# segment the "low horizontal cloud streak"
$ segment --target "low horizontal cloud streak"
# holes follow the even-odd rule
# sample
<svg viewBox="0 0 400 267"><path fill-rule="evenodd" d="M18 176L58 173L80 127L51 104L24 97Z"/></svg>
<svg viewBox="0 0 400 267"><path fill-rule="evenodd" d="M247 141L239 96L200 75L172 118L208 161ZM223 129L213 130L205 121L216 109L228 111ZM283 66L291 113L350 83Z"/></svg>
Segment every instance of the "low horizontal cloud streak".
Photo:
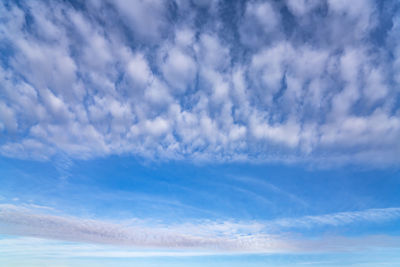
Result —
<svg viewBox="0 0 400 267"><path fill-rule="evenodd" d="M31 208L2 204L0 208L0 234L18 235L78 242L113 245L137 248L156 249L170 249L200 251L209 251L213 253L265 253L328 250L334 249L335 244L341 244L343 250L346 238L334 237L328 243L323 240L311 241L306 239L292 238L284 231L289 229L304 228L314 228L324 226L338 226L359 223L379 223L400 218L400 208L374 209L362 211L337 213L325 215L283 219L273 221L255 222L215 222L207 221L177 225L155 225L151 227L147 225L128 226L96 220L87 220L74 217L67 217L43 214L38 214ZM397 242L395 238L386 244L384 239L375 238L374 245L390 245ZM354 241L356 245L362 247L358 242ZM336 249L340 249L339 245Z"/></svg>
<svg viewBox="0 0 400 267"><path fill-rule="evenodd" d="M175 232L166 228L162 229L139 227L126 227L116 224L93 220L84 220L76 218L68 218L59 216L34 214L25 208L4 205L0 207L0 220L1 230L3 234L23 235L54 239L95 243L99 243L138 247L180 249L208 249L224 251L265 251L274 250L276 245L277 241L264 234L259 234L255 236L243 236L239 235L223 236L214 236L209 233L207 235L201 234L195 236L188 233L183 234Z"/></svg>
<svg viewBox="0 0 400 267"><path fill-rule="evenodd" d="M387 208L383 209L370 209L362 211L342 212L330 214L314 216L307 216L299 218L294 218L282 219L271 222L274 227L283 228L313 228L323 226L340 226L349 224L360 223L378 223L385 222L393 220L400 219L400 208Z"/></svg>

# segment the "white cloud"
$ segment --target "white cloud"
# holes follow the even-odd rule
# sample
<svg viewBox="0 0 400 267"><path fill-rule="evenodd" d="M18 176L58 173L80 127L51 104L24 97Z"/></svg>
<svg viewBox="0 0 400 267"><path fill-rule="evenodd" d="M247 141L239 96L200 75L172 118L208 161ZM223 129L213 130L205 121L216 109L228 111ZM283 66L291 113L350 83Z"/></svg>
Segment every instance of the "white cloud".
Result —
<svg viewBox="0 0 400 267"><path fill-rule="evenodd" d="M116 7L127 27L133 31L133 36L139 40L139 41L143 40L146 42L155 42L159 40L162 36L164 32L167 28L167 18L166 14L167 10L167 1L145 0L135 1L134 3L128 2L124 0L117 0L119 1L112 2Z"/></svg>
<svg viewBox="0 0 400 267"><path fill-rule="evenodd" d="M386 208L384 209L371 209L362 211L346 212L342 212L330 214L314 216L307 216L299 218L279 219L271 222L270 226L274 227L283 228L314 228L322 226L338 226L363 222L378 223L387 221L396 220L400 218L400 208Z"/></svg>
<svg viewBox="0 0 400 267"><path fill-rule="evenodd" d="M293 55L292 48L289 43L279 43L279 44L269 47L258 53L253 56L251 64L250 75L253 75L252 79L261 90L260 95L261 100L265 103L270 104L274 95L281 89L281 83L285 72L287 61L291 57L290 54Z"/></svg>
<svg viewBox="0 0 400 267"><path fill-rule="evenodd" d="M298 16L303 16L315 8L319 5L320 5L322 1L316 0L287 0L287 5L291 12L294 14Z"/></svg>
<svg viewBox="0 0 400 267"><path fill-rule="evenodd" d="M299 126L296 122L290 121L284 124L270 125L268 123L262 122L263 120L262 118L254 116L254 120L250 122L252 132L256 138L263 139L271 140L272 142L276 142L285 144L291 147L297 147L299 140L299 130L300 132Z"/></svg>
<svg viewBox="0 0 400 267"><path fill-rule="evenodd" d="M183 52L181 49L175 47L169 50L165 56L164 63L162 63L161 67L164 77L172 89L172 92L184 92L187 87L191 87L193 86L196 73L196 66L195 62L191 56Z"/></svg>
<svg viewBox="0 0 400 267"><path fill-rule="evenodd" d="M389 116L381 110L377 110L369 116L365 117L350 116L332 123L324 125L321 129L321 143L324 145L329 145L347 147L351 147L368 146L372 149L379 151L380 149L385 150L389 150L389 147L395 151L399 148L395 141L399 138L400 119L395 116ZM375 139L376 140L373 145L368 142ZM379 138L384 135L386 138Z"/></svg>
<svg viewBox="0 0 400 267"><path fill-rule="evenodd" d="M3 131L7 131L8 133L12 133L16 130L18 126L17 123L13 109L12 109L2 102L0 102L0 130Z"/></svg>
<svg viewBox="0 0 400 267"><path fill-rule="evenodd" d="M237 234L223 233L223 235L214 236L214 230L203 232L197 231L197 236L187 232L181 233L173 229L152 227L154 228L134 227L135 226L128 227L100 221L64 217L52 215L45 215L35 214L24 208L20 208L16 206L2 204L0 210L0 222L2 234L8 234L30 236L34 236L51 239L58 239L72 241L106 244L122 245L143 248L164 248L187 249L207 249L219 251L266 251L275 249L275 245L281 241L275 241L272 237L262 234L251 236L244 236Z"/></svg>
<svg viewBox="0 0 400 267"><path fill-rule="evenodd" d="M244 16L239 27L240 38L242 43L250 47L259 47L265 43L269 43L280 34L280 21L281 20L279 12L276 10L271 2L250 2L252 1L246 3L246 7Z"/></svg>
<svg viewBox="0 0 400 267"><path fill-rule="evenodd" d="M203 67L208 68L219 69L223 69L227 67L230 62L230 58L229 49L223 46L218 38L219 37L212 36L208 34L204 34L199 37L200 48L199 55L199 59L201 62Z"/></svg>
<svg viewBox="0 0 400 267"><path fill-rule="evenodd" d="M333 0L328 2L325 17L313 1L287 2L289 9L297 16L292 25L284 21L285 16L280 5L269 2L250 1L237 8L232 25L227 25L218 12L225 12L215 0L209 5L215 12L209 19L216 23L207 23L200 19L202 13L193 4L170 6L165 2L142 1L132 4L122 1L110 4L103 1L89 3L85 10L63 3L47 5L29 3L17 6L0 4L1 13L0 34L3 41L0 71L0 131L3 137L12 134L12 138L1 138L0 153L5 156L27 158L34 156L43 159L59 154L80 158L126 153L145 157L202 160L254 160L258 161L283 160L316 162L323 153L325 161L374 162L378 155L380 164L399 164L397 140L400 136L396 81L398 68L397 23L395 19L382 48L375 47L369 36L377 25L376 15L379 11L373 1L357 1L353 4ZM30 28L25 26L25 15L28 11L33 16ZM235 26L238 32L232 33L229 26ZM317 17L320 22L309 27ZM209 4L201 2L202 10ZM180 18L182 11L188 19Z"/></svg>
<svg viewBox="0 0 400 267"><path fill-rule="evenodd" d="M379 223L392 220L398 220L400 216L400 208L373 209L361 211L336 213L324 215L282 219L262 222L202 221L171 225L154 224L151 228L146 221L146 227L134 220L136 224L116 223L65 216L43 214L44 211L50 212L54 211L45 207L28 205L18 206L10 204L0 204L0 234L24 236L83 243L89 243L98 245L80 245L88 247L97 247L101 244L121 246L107 249L122 250L126 252L121 254L115 253L103 254L103 256L116 257L123 255L130 257L139 257L131 249L148 249L143 253L152 255L151 250L169 249L182 255L193 253L283 253L291 253L313 251L330 251L356 249L362 249L373 247L397 246L400 240L382 237L364 236L349 238L334 236L310 240L306 238L292 238L284 229L315 228L323 226L337 226L358 223ZM37 241L29 238L20 238L0 241L0 251L18 252L22 250L14 250L13 241L21 246L20 240ZM72 252L76 255L89 256L95 255L86 251L76 254L77 250ZM280 234L271 234L267 231L278 232ZM159 255L169 256L167 252ZM56 243L56 241L42 241L45 242ZM8 246L3 246L4 242L8 243ZM331 246L335 243L339 246Z"/></svg>
<svg viewBox="0 0 400 267"><path fill-rule="evenodd" d="M140 54L135 54L128 62L126 68L126 73L131 82L131 86L130 90L135 91L141 91L145 89L149 84L151 81L152 77L152 73L144 56Z"/></svg>
<svg viewBox="0 0 400 267"><path fill-rule="evenodd" d="M343 0L328 0L328 7L331 17L331 21L329 21L330 32L333 38L342 38L338 43L348 42L354 44L354 42L363 38L377 25L377 19L376 14L377 10L376 5L376 1L370 0L356 0L351 2ZM347 27L345 30L341 27Z"/></svg>
<svg viewBox="0 0 400 267"><path fill-rule="evenodd" d="M189 46L193 44L195 40L194 32L188 28L184 28L182 29L177 29L175 33L175 41L177 45L184 47Z"/></svg>
<svg viewBox="0 0 400 267"><path fill-rule="evenodd" d="M367 99L371 101L372 102L378 101L386 97L388 93L388 89L387 86L384 81L384 76L379 68L372 68L366 73L367 77L365 82L364 93Z"/></svg>

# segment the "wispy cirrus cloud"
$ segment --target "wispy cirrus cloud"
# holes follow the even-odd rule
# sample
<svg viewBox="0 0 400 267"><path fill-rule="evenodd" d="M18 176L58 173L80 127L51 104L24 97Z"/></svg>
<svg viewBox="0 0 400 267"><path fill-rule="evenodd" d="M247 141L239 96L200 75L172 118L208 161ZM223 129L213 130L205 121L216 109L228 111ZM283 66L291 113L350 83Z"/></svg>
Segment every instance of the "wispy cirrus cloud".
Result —
<svg viewBox="0 0 400 267"><path fill-rule="evenodd" d="M214 253L270 253L283 252L288 253L302 251L322 251L365 248L365 244L358 242L365 238L373 241L369 246L392 246L400 241L395 238L373 236L352 238L331 236L325 241L326 237L316 240L308 240L307 237L291 236L287 230L291 229L314 228L325 226L333 227L361 223L379 223L400 219L400 208L372 209L361 211L337 213L317 216L310 216L264 221L237 222L229 221L220 222L216 221L202 221L165 225L158 223L140 223L140 220L134 220L134 226L131 219L128 223L109 222L98 220L91 220L74 217L44 214L44 208L37 209L33 206L18 206L7 204L0 204L0 216L1 234L25 236L97 244L104 244L151 250L158 249L173 249L181 251L188 251Z"/></svg>
<svg viewBox="0 0 400 267"><path fill-rule="evenodd" d="M93 243L108 244L145 248L163 248L186 249L206 249L220 251L272 251L276 249L276 246L282 242L266 234L259 233L255 235L247 236L232 232L226 233L222 231L217 236L215 231L197 231L196 236L186 231L177 232L173 227L126 226L95 220L86 220L78 218L32 213L28 208L11 205L2 205L0 211L1 234L9 234L31 236L54 239Z"/></svg>
<svg viewBox="0 0 400 267"><path fill-rule="evenodd" d="M378 223L385 222L398 219L400 218L400 208L370 209L361 211L341 212L330 214L314 216L306 216L298 218L294 218L280 219L273 221L272 224L279 228L313 228L323 226L341 226L349 224L362 223Z"/></svg>

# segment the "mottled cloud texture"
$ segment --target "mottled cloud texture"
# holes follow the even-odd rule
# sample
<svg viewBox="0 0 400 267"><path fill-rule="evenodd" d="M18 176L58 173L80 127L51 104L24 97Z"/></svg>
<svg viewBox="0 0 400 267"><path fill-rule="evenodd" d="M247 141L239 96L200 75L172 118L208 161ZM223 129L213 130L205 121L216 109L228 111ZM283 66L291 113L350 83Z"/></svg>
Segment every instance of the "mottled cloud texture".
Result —
<svg viewBox="0 0 400 267"><path fill-rule="evenodd" d="M1 1L0 7L0 153L7 157L47 159L57 154L64 154L73 158L88 158L116 154L127 154L154 159L177 159L231 161L241 160L282 161L366 162L377 164L398 164L400 157L400 107L399 103L400 51L400 12L398 1L353 0L253 1L242 2L220 1L102 1L93 0L80 3L64 1Z"/></svg>
<svg viewBox="0 0 400 267"><path fill-rule="evenodd" d="M181 252L193 250L198 252L219 253L275 253L280 252L291 253L295 252L355 250L370 247L398 247L400 241L398 237L380 236L366 236L354 238L325 236L317 239L311 239L294 235L296 229L313 228L324 226L334 227L359 223L366 223L373 224L398 220L400 216L400 208L373 209L360 211L336 213L317 216L309 216L297 218L290 218L260 222L251 221L245 222L221 221L198 221L181 224L159 225L155 224L151 226L146 221L146 226L137 219L115 223L98 220L93 220L49 214L43 207L21 206L6 204L0 204L0 234L4 234L97 244L105 244L137 248L174 249ZM132 221L136 223L132 226Z"/></svg>

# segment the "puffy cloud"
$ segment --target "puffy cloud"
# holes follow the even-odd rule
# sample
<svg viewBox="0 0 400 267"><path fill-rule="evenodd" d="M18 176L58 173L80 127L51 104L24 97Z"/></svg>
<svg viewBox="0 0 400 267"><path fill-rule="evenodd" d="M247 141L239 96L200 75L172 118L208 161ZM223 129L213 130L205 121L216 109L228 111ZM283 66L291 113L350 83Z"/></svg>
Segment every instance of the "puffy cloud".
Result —
<svg viewBox="0 0 400 267"><path fill-rule="evenodd" d="M373 32L381 26L376 18L381 14L375 1L356 1L350 4L345 1L286 1L282 3L253 1L231 6L229 13L219 1L201 1L190 3L145 0L132 4L121 2L91 1L79 7L66 3L45 4L32 2L0 4L0 93L0 115L1 155L13 157L35 157L44 159L60 154L81 158L124 153L153 158L204 160L295 160L317 161L322 154L325 161L373 162L378 155L382 164L398 164L400 130L399 126L398 81L399 58L398 35L398 14L393 13L392 23L378 43ZM204 14L207 9L214 10L210 16Z"/></svg>
<svg viewBox="0 0 400 267"><path fill-rule="evenodd" d="M344 43L354 44L354 41L364 38L376 27L377 23L377 16L376 18L377 6L376 1L370 0L365 1L363 0L358 0L350 2L341 0L328 0L328 7L331 18L329 22L330 33L333 38L339 38L342 40L337 43L346 42ZM348 27L345 31L343 27Z"/></svg>
<svg viewBox="0 0 400 267"><path fill-rule="evenodd" d="M134 37L141 41L150 42L157 42L161 38L168 26L167 22L167 1L144 0L136 1L134 4L123 0L118 0L113 3L125 24L132 32Z"/></svg>
<svg viewBox="0 0 400 267"><path fill-rule="evenodd" d="M288 7L291 12L297 16L303 16L305 15L312 10L322 3L324 1L312 0L287 0L286 2Z"/></svg>
<svg viewBox="0 0 400 267"><path fill-rule="evenodd" d="M137 54L132 56L132 57L128 62L126 68L126 72L127 78L131 83L131 88L133 91L137 90L141 91L145 89L149 84L151 81L152 77L152 73L146 60L143 55L139 54Z"/></svg>
<svg viewBox="0 0 400 267"><path fill-rule="evenodd" d="M203 34L199 39L200 46L199 53L199 59L204 67L208 67L221 70L228 67L230 63L230 58L229 49L221 44L221 41L216 36L212 36L208 34Z"/></svg>
<svg viewBox="0 0 400 267"><path fill-rule="evenodd" d="M250 2L246 3L245 12L244 16L239 26L240 38L241 42L246 45L250 47L258 47L267 43L270 43L274 41L280 33L280 29L281 21L280 14L275 8L273 4L269 1L264 2L258 1L260 2Z"/></svg>
<svg viewBox="0 0 400 267"><path fill-rule="evenodd" d="M4 130L8 132L9 133L13 133L18 127L17 123L13 109L12 109L2 102L0 102L0 119L1 124L0 126L1 130Z"/></svg>
<svg viewBox="0 0 400 267"><path fill-rule="evenodd" d="M261 100L265 100L262 102L270 104L273 99L274 94L275 94L281 89L282 85L281 85L285 72L287 64L287 60L292 58L288 55L292 53L292 47L287 43L279 43L279 44L269 47L253 56L251 64L251 68L248 75L253 75L252 79L258 86L259 90L261 90L260 95Z"/></svg>
<svg viewBox="0 0 400 267"><path fill-rule="evenodd" d="M195 62L190 55L187 54L178 48L175 47L168 51L165 57L164 62L161 67L163 75L166 80L171 87L176 91L180 92L184 92L188 86L193 86L196 73L196 66Z"/></svg>
<svg viewBox="0 0 400 267"><path fill-rule="evenodd" d="M296 147L299 142L299 126L296 122L289 121L284 124L270 125L267 123L262 123L262 119L255 119L254 122L251 122L251 130L256 139L266 139L275 142L282 143L290 147Z"/></svg>

